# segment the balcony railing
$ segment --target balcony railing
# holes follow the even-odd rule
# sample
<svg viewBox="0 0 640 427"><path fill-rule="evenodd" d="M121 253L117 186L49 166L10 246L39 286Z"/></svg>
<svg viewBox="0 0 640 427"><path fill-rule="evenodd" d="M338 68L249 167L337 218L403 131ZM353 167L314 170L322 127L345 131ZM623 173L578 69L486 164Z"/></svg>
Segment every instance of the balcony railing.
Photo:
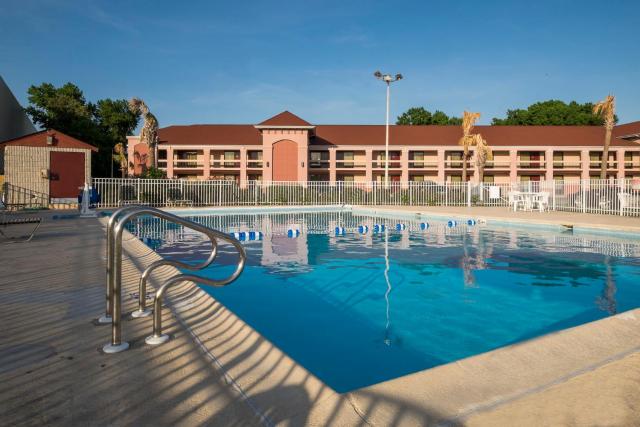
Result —
<svg viewBox="0 0 640 427"><path fill-rule="evenodd" d="M509 161L487 161L485 165L485 169L509 169L511 166L511 162Z"/></svg>
<svg viewBox="0 0 640 427"><path fill-rule="evenodd" d="M602 166L602 160L591 160L590 163L590 169L600 169ZM607 163L607 168L609 169L613 169L617 168L617 161L615 160L609 160Z"/></svg>
<svg viewBox="0 0 640 427"><path fill-rule="evenodd" d="M330 161L328 160L309 160L309 167L313 169L325 168L328 169L329 167Z"/></svg>
<svg viewBox="0 0 640 427"><path fill-rule="evenodd" d="M582 165L580 161L553 161L553 165L554 169L581 169Z"/></svg>
<svg viewBox="0 0 640 427"><path fill-rule="evenodd" d="M261 160L248 160L247 163L247 168L251 168L255 169L256 168L260 168L260 170L263 166L263 161Z"/></svg>
<svg viewBox="0 0 640 427"><path fill-rule="evenodd" d="M640 169L640 162L636 161L625 161L624 166L625 164L625 169Z"/></svg>
<svg viewBox="0 0 640 427"><path fill-rule="evenodd" d="M211 168L226 169L235 169L240 168L240 160L216 160L218 159L211 161Z"/></svg>
<svg viewBox="0 0 640 427"><path fill-rule="evenodd" d="M436 161L411 160L410 160L409 163L409 168L412 169L437 169L438 167L438 162Z"/></svg>
<svg viewBox="0 0 640 427"><path fill-rule="evenodd" d="M545 169L546 167L546 163L544 159L539 160L519 161L518 160L517 166L518 168L523 169Z"/></svg>
<svg viewBox="0 0 640 427"><path fill-rule="evenodd" d="M398 160L392 159L388 161L389 169L400 169L401 165L400 160ZM385 161L383 160L374 160L372 163L372 168L376 169L384 169L385 167Z"/></svg>
<svg viewBox="0 0 640 427"><path fill-rule="evenodd" d="M365 163L357 162L353 160L346 160L342 161L337 161L336 164L336 168L345 168L349 169L356 168L366 168L366 164Z"/></svg>
<svg viewBox="0 0 640 427"><path fill-rule="evenodd" d="M454 169L462 169L464 161L460 159L461 160L455 159L449 159L444 161L445 167L445 168ZM467 161L467 167L471 169L472 166L470 161Z"/></svg>
<svg viewBox="0 0 640 427"><path fill-rule="evenodd" d="M189 169L198 168L203 168L204 166L200 161L193 159L195 160L174 160L173 163L173 167L176 168L191 168Z"/></svg>

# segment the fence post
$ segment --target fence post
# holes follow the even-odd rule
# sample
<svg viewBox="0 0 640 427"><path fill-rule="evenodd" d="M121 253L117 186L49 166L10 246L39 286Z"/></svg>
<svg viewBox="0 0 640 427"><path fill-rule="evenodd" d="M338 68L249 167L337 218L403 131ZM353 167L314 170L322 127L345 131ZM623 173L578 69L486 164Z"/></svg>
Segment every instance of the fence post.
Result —
<svg viewBox="0 0 640 427"><path fill-rule="evenodd" d="M408 183L409 195L409 205L412 206L413 206L413 187L412 182L410 182Z"/></svg>
<svg viewBox="0 0 640 427"><path fill-rule="evenodd" d="M471 205L471 182L469 181L468 180L466 184L467 188L467 206L470 207Z"/></svg>
<svg viewBox="0 0 640 427"><path fill-rule="evenodd" d="M445 202L444 206L449 206L448 199L449 190L448 181L446 181L444 182L445 192Z"/></svg>
<svg viewBox="0 0 640 427"><path fill-rule="evenodd" d="M556 211L556 205L557 181L553 180L551 181L552 195L552 201L553 211Z"/></svg>
<svg viewBox="0 0 640 427"><path fill-rule="evenodd" d="M581 180L582 200L582 213L586 213L586 180Z"/></svg>

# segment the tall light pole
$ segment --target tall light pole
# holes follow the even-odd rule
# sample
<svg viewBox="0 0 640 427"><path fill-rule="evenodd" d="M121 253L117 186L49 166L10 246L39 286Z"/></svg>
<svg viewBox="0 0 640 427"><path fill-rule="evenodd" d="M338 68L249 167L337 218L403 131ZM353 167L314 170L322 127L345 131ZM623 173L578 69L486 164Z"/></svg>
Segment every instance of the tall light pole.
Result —
<svg viewBox="0 0 640 427"><path fill-rule="evenodd" d="M402 74L396 74L395 77L388 74L383 74L379 71L375 71L374 75L377 79L381 80L386 83L387 87L386 94L386 116L385 139L385 185L388 185L389 179L388 169L389 163L389 122L390 100L390 84L403 78Z"/></svg>

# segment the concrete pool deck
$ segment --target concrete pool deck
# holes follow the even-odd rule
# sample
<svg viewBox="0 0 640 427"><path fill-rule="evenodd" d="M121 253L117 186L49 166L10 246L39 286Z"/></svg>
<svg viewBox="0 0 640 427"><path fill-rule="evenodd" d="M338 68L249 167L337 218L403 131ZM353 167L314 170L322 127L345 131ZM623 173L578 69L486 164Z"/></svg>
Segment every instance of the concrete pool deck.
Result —
<svg viewBox="0 0 640 427"><path fill-rule="evenodd" d="M131 351L107 356L97 350L108 341L109 328L90 323L104 310L104 228L99 220L77 218L52 220L51 213L31 243L3 245L0 269L0 385L1 417L7 424L30 425L341 425L640 425L640 315L640 309L344 394L334 392L207 294L188 282L169 293L171 309L162 310L165 329L174 338L162 347L144 346L144 339L151 331L151 318L123 321L123 337L132 343ZM129 295L136 290L140 270L160 257L133 237L124 243L125 255L123 292L124 314L135 309L135 301ZM154 286L174 271L169 268L152 277Z"/></svg>

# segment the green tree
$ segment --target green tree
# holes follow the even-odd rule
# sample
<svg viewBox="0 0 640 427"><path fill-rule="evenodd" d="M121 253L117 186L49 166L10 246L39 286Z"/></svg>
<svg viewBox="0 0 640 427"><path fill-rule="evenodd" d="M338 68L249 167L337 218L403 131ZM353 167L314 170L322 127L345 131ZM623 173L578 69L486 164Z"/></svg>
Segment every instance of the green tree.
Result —
<svg viewBox="0 0 640 427"><path fill-rule="evenodd" d="M396 125L459 125L462 123L462 119L457 117L450 117L439 109L432 113L423 107L412 107L397 118Z"/></svg>
<svg viewBox="0 0 640 427"><path fill-rule="evenodd" d="M55 129L81 140L98 147L99 152L93 155L92 168L94 176L107 176L111 175L112 153L117 143L126 144L126 135L130 134L137 127L139 116L129 111L127 100L119 100L103 99L94 104L86 100L82 91L75 84L67 83L60 87L56 87L49 83L44 83L38 86L31 86L28 90L28 97L29 105L25 110L35 124L41 128L48 129Z"/></svg>
<svg viewBox="0 0 640 427"><path fill-rule="evenodd" d="M493 118L492 125L586 125L598 126L603 125L603 118L593 112L593 103L586 103L582 104L572 101L568 104L559 100L547 100L549 101L538 102L531 105L525 109L508 110L505 118Z"/></svg>

